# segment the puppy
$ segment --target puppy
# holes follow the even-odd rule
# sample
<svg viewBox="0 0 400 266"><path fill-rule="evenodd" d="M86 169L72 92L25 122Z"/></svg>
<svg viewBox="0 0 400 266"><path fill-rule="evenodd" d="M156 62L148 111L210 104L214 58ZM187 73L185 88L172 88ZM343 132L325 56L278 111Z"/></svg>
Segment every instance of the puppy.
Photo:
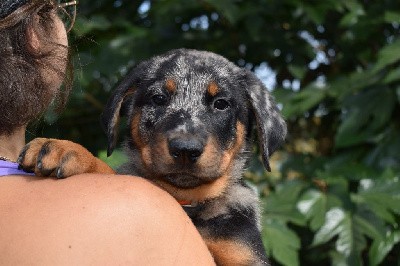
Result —
<svg viewBox="0 0 400 266"><path fill-rule="evenodd" d="M267 90L260 80L250 71L240 68L221 56L209 52L183 49L178 49L142 62L127 75L114 92L108 102L102 115L102 120L108 139L108 156L112 153L116 145L120 117L125 116L129 124L129 131L124 146L129 161L119 169L118 173L142 176L150 180L168 192L179 201L200 232L218 265L269 265L261 238L260 212L257 194L243 180L242 174L251 148L250 137L254 126L257 130L261 153L266 169L270 170L269 157L282 143L286 134L286 125ZM27 145L22 153L19 161L24 169L35 171L37 175L64 177L84 172L113 173L111 169L81 146L67 141L46 139L38 139Z"/></svg>

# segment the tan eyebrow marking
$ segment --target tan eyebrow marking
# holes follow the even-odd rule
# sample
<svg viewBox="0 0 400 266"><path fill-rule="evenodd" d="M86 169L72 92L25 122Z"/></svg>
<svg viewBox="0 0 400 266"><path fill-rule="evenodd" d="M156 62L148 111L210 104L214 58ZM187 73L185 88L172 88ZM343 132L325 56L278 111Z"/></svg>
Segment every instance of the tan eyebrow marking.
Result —
<svg viewBox="0 0 400 266"><path fill-rule="evenodd" d="M209 95L214 96L219 92L219 89L217 85L213 80L208 86L207 91Z"/></svg>
<svg viewBox="0 0 400 266"><path fill-rule="evenodd" d="M165 86L167 90L171 93L177 92L176 91L177 87L175 81L172 79L167 79L165 83Z"/></svg>

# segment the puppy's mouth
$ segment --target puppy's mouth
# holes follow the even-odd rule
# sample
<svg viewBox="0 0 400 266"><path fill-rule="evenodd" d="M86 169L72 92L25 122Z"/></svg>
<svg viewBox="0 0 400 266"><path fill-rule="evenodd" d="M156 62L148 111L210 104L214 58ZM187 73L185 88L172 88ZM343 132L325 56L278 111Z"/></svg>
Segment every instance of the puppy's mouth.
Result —
<svg viewBox="0 0 400 266"><path fill-rule="evenodd" d="M213 179L207 179L187 174L168 174L161 177L162 180L178 188L188 189L197 187L204 184L211 182Z"/></svg>

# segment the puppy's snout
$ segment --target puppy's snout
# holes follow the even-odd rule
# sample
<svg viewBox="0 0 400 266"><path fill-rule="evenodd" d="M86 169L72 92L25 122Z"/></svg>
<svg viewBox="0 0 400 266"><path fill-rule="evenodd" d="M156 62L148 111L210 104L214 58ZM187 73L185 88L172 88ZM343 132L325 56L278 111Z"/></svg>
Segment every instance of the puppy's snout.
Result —
<svg viewBox="0 0 400 266"><path fill-rule="evenodd" d="M204 149L203 143L199 140L193 137L191 138L174 138L169 140L168 145L170 155L179 163L184 163L188 162L195 163L202 154Z"/></svg>

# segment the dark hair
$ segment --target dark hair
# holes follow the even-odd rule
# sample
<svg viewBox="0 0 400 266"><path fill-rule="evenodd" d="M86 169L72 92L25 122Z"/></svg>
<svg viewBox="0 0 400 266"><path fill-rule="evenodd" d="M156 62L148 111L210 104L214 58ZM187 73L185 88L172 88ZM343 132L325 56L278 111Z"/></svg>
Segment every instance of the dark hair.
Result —
<svg viewBox="0 0 400 266"><path fill-rule="evenodd" d="M68 47L56 43L47 37L55 35L55 17L58 6L54 0L31 0L1 20L0 23L0 134L9 134L18 128L27 124L38 118L46 111L52 100L56 102L59 110L64 106L72 85L72 68L69 58ZM64 89L53 90L46 83L42 73L43 69L48 69L59 75L60 79L64 79ZM29 42L29 31L34 31L40 42L46 45L46 52L35 52ZM68 66L65 72L65 65Z"/></svg>

